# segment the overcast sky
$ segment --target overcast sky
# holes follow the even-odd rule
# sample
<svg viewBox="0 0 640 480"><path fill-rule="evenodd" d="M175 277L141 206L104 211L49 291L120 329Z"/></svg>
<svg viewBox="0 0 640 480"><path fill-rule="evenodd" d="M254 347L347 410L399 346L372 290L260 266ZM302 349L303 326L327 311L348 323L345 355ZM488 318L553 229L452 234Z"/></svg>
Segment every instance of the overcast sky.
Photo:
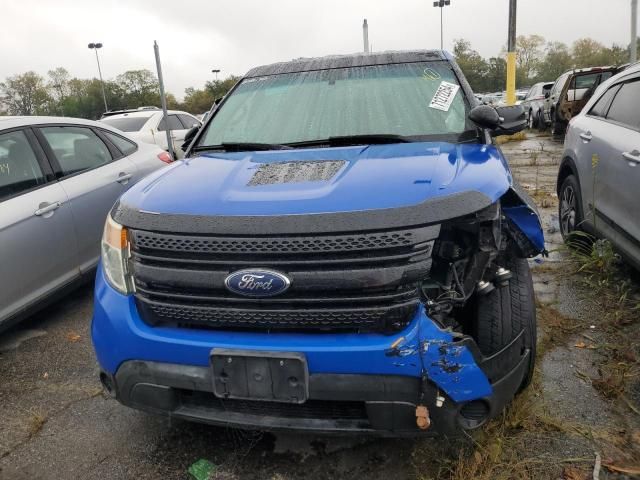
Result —
<svg viewBox="0 0 640 480"><path fill-rule="evenodd" d="M60 66L67 68L72 75L85 78L97 76L95 58L86 45L90 42L102 42L105 46L99 51L104 78L112 78L126 70L146 68L154 71L153 40L159 41L167 90L182 98L185 87L201 87L206 80L213 78L212 67L222 69L221 75L242 74L253 66L300 57L357 52L362 49L362 19L368 18L370 40L373 50L428 48L439 48L440 17L431 0L186 0L1 0L0 50L0 78L32 70L44 75L50 69ZM605 44L628 44L630 36L630 0L519 0L518 34L540 34L547 39L570 43L578 38L588 36ZM484 57L497 55L506 42L507 30L508 0L452 0L452 5L444 10L445 48L450 50L454 38L467 38Z"/></svg>

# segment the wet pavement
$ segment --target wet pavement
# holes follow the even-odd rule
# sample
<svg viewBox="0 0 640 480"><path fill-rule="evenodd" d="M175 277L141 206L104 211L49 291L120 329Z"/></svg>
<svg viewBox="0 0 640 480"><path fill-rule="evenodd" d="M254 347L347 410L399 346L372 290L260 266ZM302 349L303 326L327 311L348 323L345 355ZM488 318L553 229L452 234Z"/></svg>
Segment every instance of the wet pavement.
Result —
<svg viewBox="0 0 640 480"><path fill-rule="evenodd" d="M430 440L397 439L389 440L355 437L322 437L235 431L168 419L125 408L103 394L97 378L97 368L89 336L89 326L92 309L92 290L88 285L0 336L0 479L100 478L117 479L188 479L188 467L202 457L217 465L215 478L230 479L365 478L369 479L440 478L435 465L442 465L442 445ZM592 303L564 273L562 242L558 231L555 180L562 146L550 138L532 135L527 140L503 145L515 176L537 201L542 215L550 257L532 261L538 302L584 323L591 337L598 337L599 316ZM543 397L551 414L558 421L599 432L640 431L640 415L629 414L596 392L586 378L597 375L599 355L595 350L573 348L583 332L576 330L566 340L547 349L538 360L540 391L534 395ZM561 478L563 467L558 458L590 459L599 446L596 436L570 435L558 430L552 434L529 432L527 444L549 463L550 478ZM451 462L455 462L458 454L451 452ZM603 471L600 478L613 478Z"/></svg>

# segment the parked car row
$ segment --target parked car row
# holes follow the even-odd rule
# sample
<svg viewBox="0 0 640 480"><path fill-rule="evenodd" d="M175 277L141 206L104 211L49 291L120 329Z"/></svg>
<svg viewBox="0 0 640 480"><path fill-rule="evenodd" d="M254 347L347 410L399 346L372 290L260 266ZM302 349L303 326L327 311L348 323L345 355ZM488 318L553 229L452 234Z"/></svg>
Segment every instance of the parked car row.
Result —
<svg viewBox="0 0 640 480"><path fill-rule="evenodd" d="M84 279L92 279L100 254L100 238L107 213L121 194L146 175L166 165L172 160L165 151L154 145L136 141L105 123L58 117L0 117L0 244L3 248L0 269L0 330L4 328Z"/></svg>

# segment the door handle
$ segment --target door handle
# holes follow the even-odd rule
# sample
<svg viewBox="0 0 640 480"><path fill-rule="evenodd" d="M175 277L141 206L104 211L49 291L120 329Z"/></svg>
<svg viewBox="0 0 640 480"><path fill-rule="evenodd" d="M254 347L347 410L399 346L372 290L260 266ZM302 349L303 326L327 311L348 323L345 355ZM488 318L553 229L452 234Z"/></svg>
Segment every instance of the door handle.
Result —
<svg viewBox="0 0 640 480"><path fill-rule="evenodd" d="M593 138L593 134L592 136L591 132L585 132L587 133L582 133L579 135L581 139L585 142L590 142Z"/></svg>
<svg viewBox="0 0 640 480"><path fill-rule="evenodd" d="M63 204L60 202L55 202L47 204L46 202L40 204L38 209L34 212L34 215L39 216L44 216L49 213L54 211L59 208Z"/></svg>
<svg viewBox="0 0 640 480"><path fill-rule="evenodd" d="M118 177L116 181L119 183L124 184L128 182L133 176L133 175L129 173L125 173L121 172Z"/></svg>
<svg viewBox="0 0 640 480"><path fill-rule="evenodd" d="M631 152L625 152L622 154L623 158L629 162L629 166L635 167L639 162L640 164L640 152L637 150L635 150Z"/></svg>

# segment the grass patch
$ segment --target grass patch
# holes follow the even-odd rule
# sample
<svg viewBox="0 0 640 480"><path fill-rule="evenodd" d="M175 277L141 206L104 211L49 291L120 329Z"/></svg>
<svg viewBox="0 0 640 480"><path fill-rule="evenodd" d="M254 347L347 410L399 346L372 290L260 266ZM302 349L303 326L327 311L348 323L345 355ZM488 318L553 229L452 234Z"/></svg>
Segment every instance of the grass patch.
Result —
<svg viewBox="0 0 640 480"><path fill-rule="evenodd" d="M512 135L502 135L495 138L495 144L500 145L505 144L511 142L527 140L527 136L526 132L522 131Z"/></svg>
<svg viewBox="0 0 640 480"><path fill-rule="evenodd" d="M32 437L39 433L47 421L47 416L43 414L36 412L32 412L29 420L28 429L28 433L29 437Z"/></svg>
<svg viewBox="0 0 640 480"><path fill-rule="evenodd" d="M590 298L599 314L600 322L597 327L605 333L605 339L597 348L603 359L598 367L598 377L591 378L592 386L606 398L620 400L630 409L637 413L640 409L640 405L635 405L627 396L634 381L640 381L640 287L630 278L634 273L627 268L608 240L597 239L583 232L577 232L570 240L570 262L578 280L589 292Z"/></svg>
<svg viewBox="0 0 640 480"><path fill-rule="evenodd" d="M447 479L452 480L502 480L525 479L558 478L561 474L564 467L592 463L592 458L561 457L554 454L552 450L542 451L531 447L531 440L560 436L581 437L580 426L558 419L552 415L543 398L539 373L536 371L533 382L529 388L515 399L500 417L489 422L481 429L471 432L468 437L436 447L439 451L433 452L434 446L429 444L419 447L414 454L414 459L427 459L425 463L415 461L417 471L422 473L417 477L421 480ZM422 448L431 450L421 454Z"/></svg>

